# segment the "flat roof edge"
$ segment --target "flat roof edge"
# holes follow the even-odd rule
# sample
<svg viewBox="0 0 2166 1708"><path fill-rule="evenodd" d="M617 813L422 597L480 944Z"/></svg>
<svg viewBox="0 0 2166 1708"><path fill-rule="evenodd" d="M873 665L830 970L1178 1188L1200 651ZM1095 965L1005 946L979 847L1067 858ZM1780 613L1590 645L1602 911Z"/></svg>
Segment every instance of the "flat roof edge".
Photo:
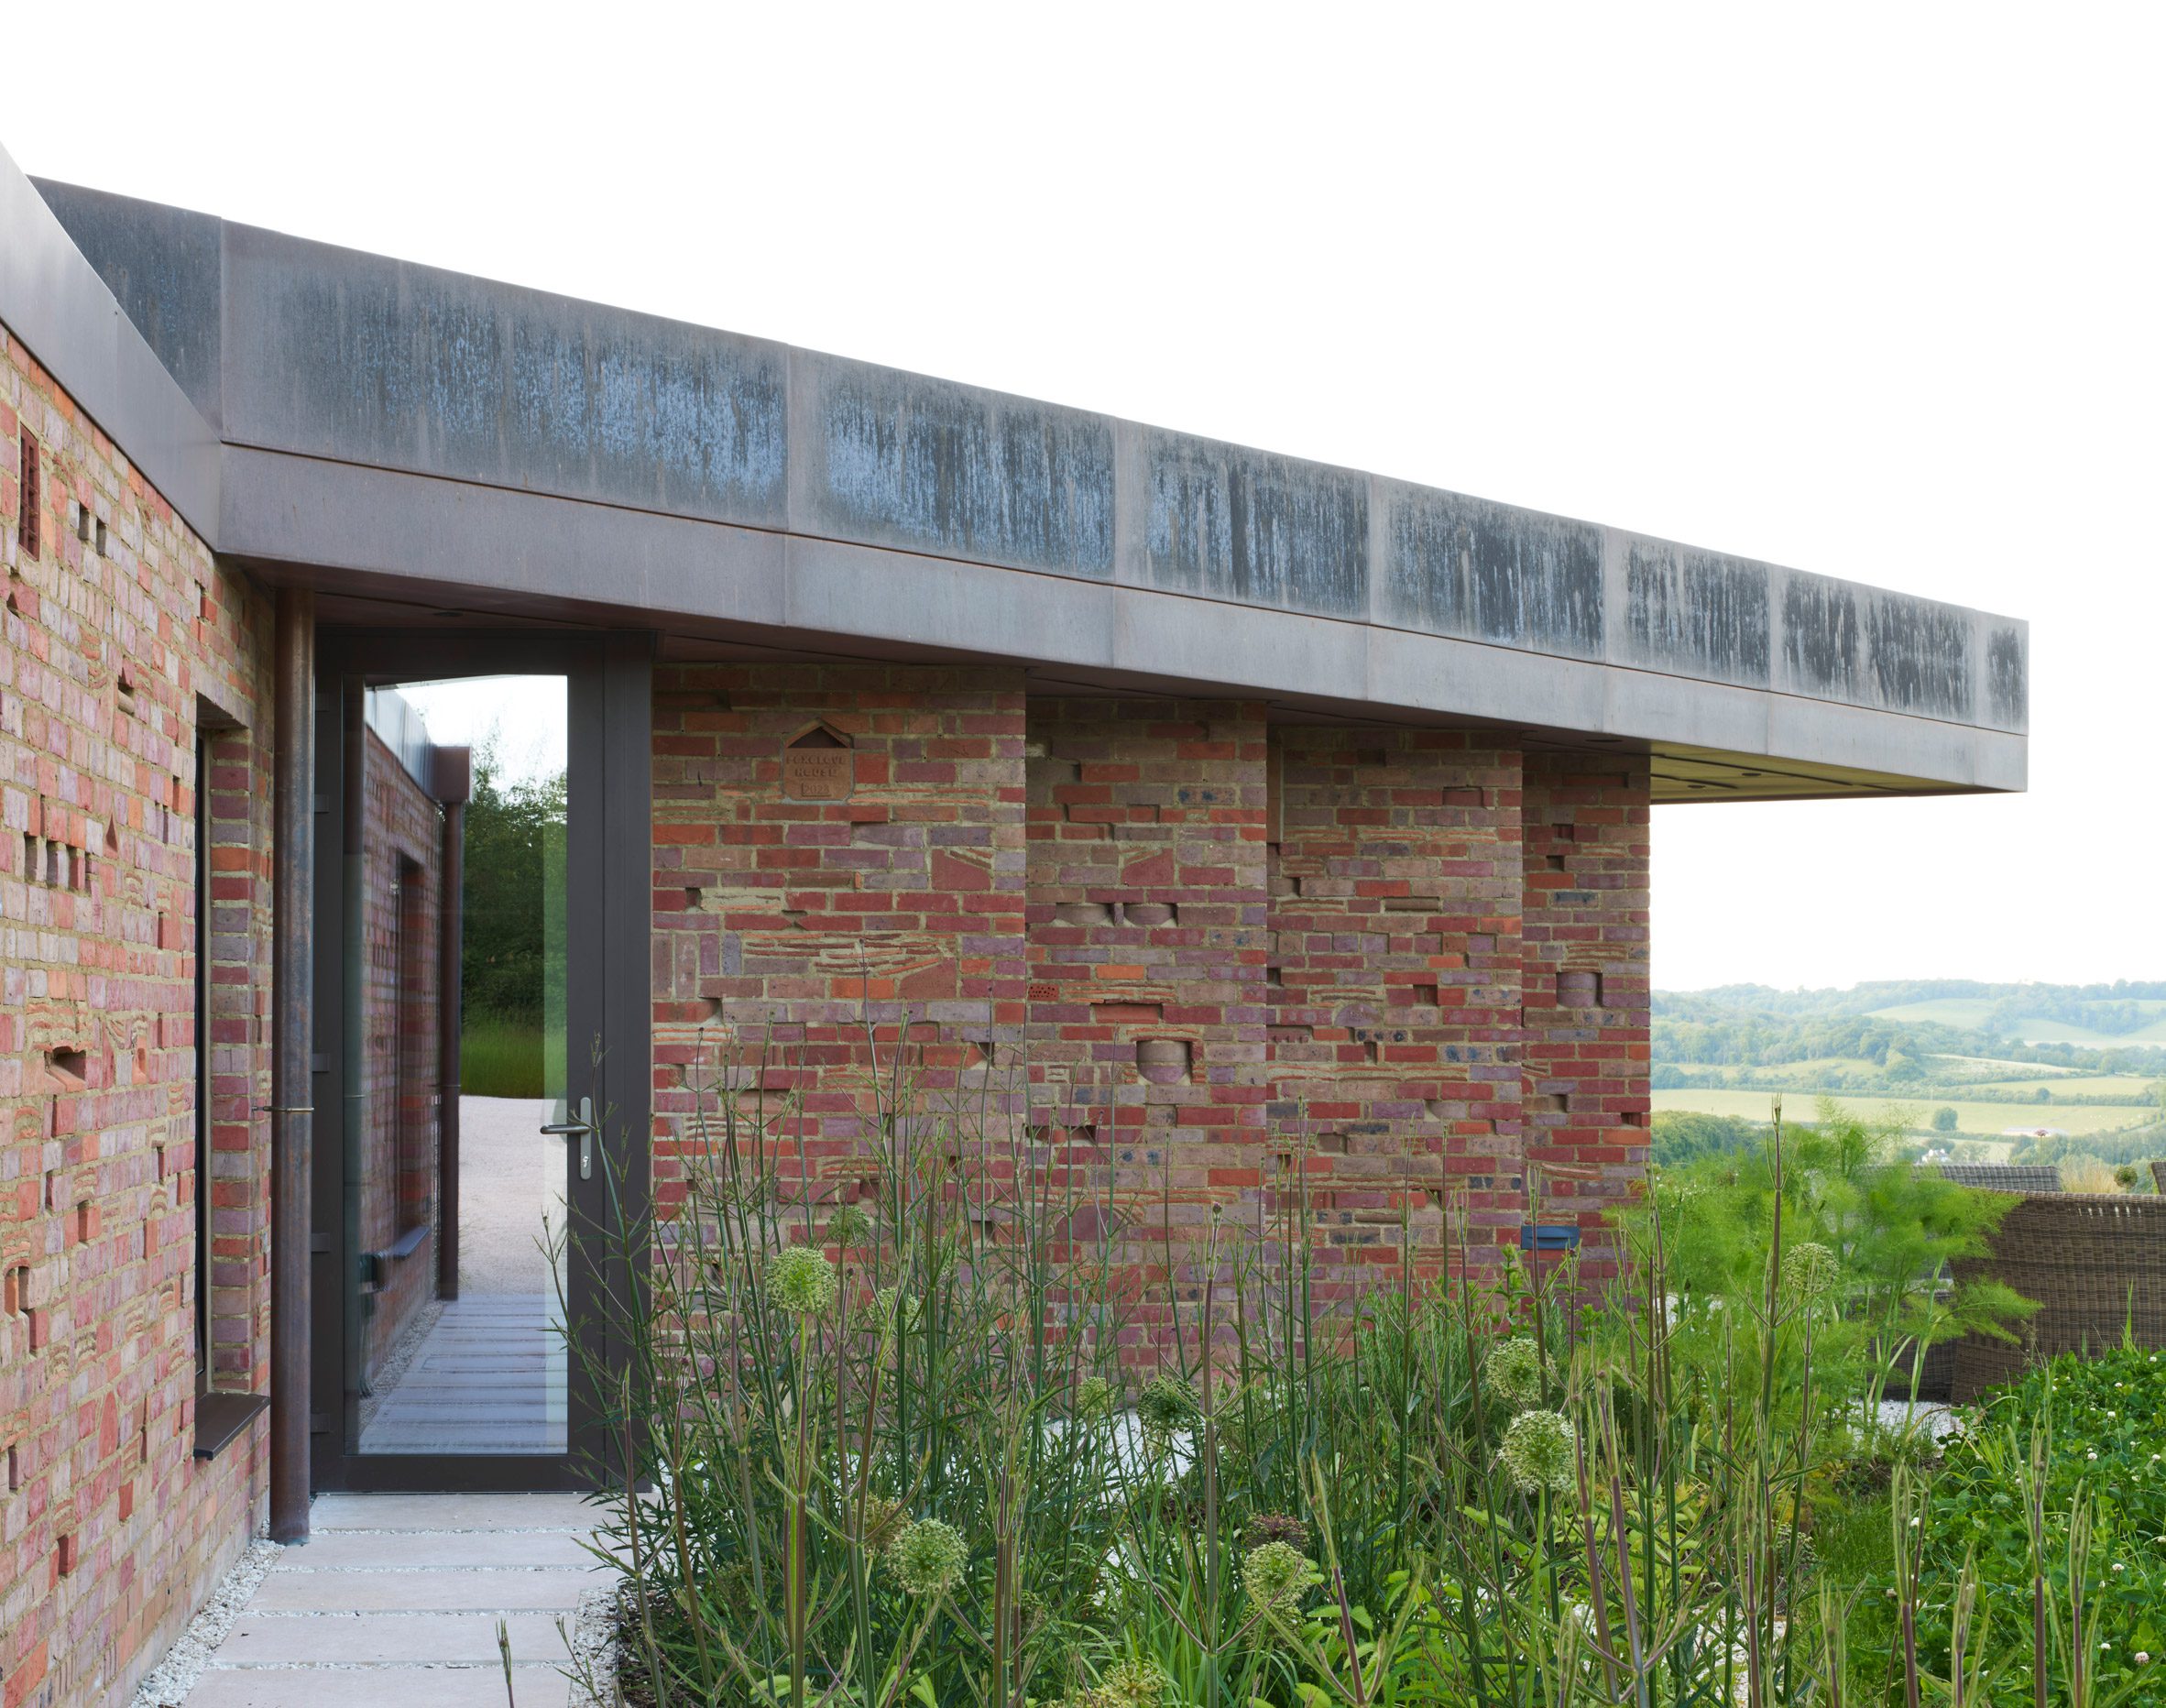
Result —
<svg viewBox="0 0 2166 1708"><path fill-rule="evenodd" d="M218 433L201 414L11 156L0 148L0 322L193 530L215 549L222 455Z"/></svg>

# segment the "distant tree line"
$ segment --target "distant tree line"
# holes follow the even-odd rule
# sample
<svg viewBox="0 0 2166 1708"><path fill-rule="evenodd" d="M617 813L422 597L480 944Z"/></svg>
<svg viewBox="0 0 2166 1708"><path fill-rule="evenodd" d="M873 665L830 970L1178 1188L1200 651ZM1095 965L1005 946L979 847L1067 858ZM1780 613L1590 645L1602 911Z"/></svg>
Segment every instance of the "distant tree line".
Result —
<svg viewBox="0 0 2166 1708"><path fill-rule="evenodd" d="M1778 1000L1787 995L1760 987L1731 987L1723 991L1688 993L1657 992L1653 1001L1651 1052L1657 1087L1686 1083L1673 1065L1690 1064L1736 1068L1772 1068L1802 1061L1841 1058L1869 1064L1870 1073L1822 1075L1816 1081L1822 1089L1841 1089L1853 1083L1865 1089L1927 1081L1934 1076L1928 1058L1937 1056L1982 1057L2012 1063L2073 1068L2095 1073L2166 1074L2166 1047L2139 1044L2099 1046L2068 1043L2024 1044L1991 1032L1853 1012L1800 1011L1782 1006L1754 1009L1738 1000L1747 991ZM1905 994L1912 987L1881 986L1846 994L1876 1004L1934 999ZM1995 1077L1992 1071L1965 1067L1959 1077L1972 1082ZM2150 986L2129 986L2136 994L2111 1007L2143 1001Z"/></svg>
<svg viewBox="0 0 2166 1708"><path fill-rule="evenodd" d="M463 1002L470 1023L492 1017L538 1027L543 1019L543 991L549 973L545 905L546 884L562 881L561 860L567 797L563 775L505 782L492 741L476 750L471 798L465 814Z"/></svg>

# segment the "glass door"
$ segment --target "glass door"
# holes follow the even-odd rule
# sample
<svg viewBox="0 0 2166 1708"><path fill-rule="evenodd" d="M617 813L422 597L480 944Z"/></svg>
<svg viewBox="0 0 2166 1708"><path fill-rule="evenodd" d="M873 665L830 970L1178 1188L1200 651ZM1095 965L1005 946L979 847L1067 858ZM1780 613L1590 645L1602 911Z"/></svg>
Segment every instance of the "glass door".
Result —
<svg viewBox="0 0 2166 1708"><path fill-rule="evenodd" d="M590 1484L620 1439L600 1404L622 1349L621 1319L645 1199L645 1033L608 1001L629 988L622 962L647 955L644 911L612 938L607 897L647 896L644 803L637 859L611 802L645 791L645 761L624 738L633 696L612 680L609 657L517 645L422 648L401 671L356 640L327 651L318 703L319 817L314 1452L317 1486L366 1488L535 1488Z"/></svg>

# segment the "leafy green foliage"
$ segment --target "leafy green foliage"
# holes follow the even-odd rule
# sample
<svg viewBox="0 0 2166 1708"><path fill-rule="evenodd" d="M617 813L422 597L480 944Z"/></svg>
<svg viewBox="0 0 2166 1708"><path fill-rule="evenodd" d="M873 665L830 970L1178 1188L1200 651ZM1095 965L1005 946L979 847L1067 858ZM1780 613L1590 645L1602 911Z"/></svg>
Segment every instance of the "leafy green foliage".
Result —
<svg viewBox="0 0 2166 1708"><path fill-rule="evenodd" d="M1766 1124L1736 1117L1686 1111L1656 1111L1651 1121L1651 1162L1657 1168L1674 1169L1705 1157L1736 1155L1759 1149L1766 1143Z"/></svg>
<svg viewBox="0 0 2166 1708"><path fill-rule="evenodd" d="M1901 1133L1892 1124L1871 1125L1823 1103L1815 1126L1791 1129L1781 1157L1769 1148L1707 1157L1659 1173L1648 1207L1633 1221L1635 1241L1647 1254L1659 1228L1677 1305L1679 1349L1694 1367L1716 1368L1720 1344L1733 1334L1737 1308L1762 1282L1779 1213L1784 1247L1810 1243L1832 1252L1840 1265L1839 1309L1829 1313L1810 1354L1821 1391L1845 1386L1864 1401L1910 1373L1930 1345L1966 1332L2005 1333L2029 1308L2014 1293L1994 1282L1973 1282L1943 1291L1936 1283L1950 1258L1978 1254L2012 1200L1957 1187L1936 1173L1895 1161ZM1805 1346L1786 1348L1789 1384L1803 1393Z"/></svg>
<svg viewBox="0 0 2166 1708"><path fill-rule="evenodd" d="M498 1018L541 1025L548 979L562 976L562 966L548 964L547 884L561 884L567 795L563 775L506 782L492 743L476 751L472 794L465 813L463 1002L469 1023Z"/></svg>
<svg viewBox="0 0 2166 1708"><path fill-rule="evenodd" d="M1929 1667L1944 1670L1950 1648L1952 1610L1967 1561L1975 1572L1980 1604L1991 1610L1981 1642L1991 1659L1996 1697L2030 1701L2033 1682L2034 1522L2052 1543L2043 1573L2050 1621L2073 1625L2072 1591L2080 1589L2087 1632L2082 1638L2103 1699L2120 1687L2134 1704L2166 1704L2166 1363L2159 1352L2126 1346L2089 1359L2065 1354L1987 1399L1978 1418L1952 1442L1920 1506L1920 1640ZM1869 1581L1863 1604L1875 1625L1887 1626L1886 1573ZM2073 1535L2087 1542L2079 1556L2067 1548Z"/></svg>
<svg viewBox="0 0 2166 1708"><path fill-rule="evenodd" d="M1822 1111L1816 1127L1666 1168L1630 1224L1619 1286L1581 1289L1570 1267L1526 1273L1510 1250L1448 1248L1449 1284L1424 1282L1409 1261L1343 1303L1318 1298L1314 1221L1297 1199L1266 1227L1210 1224L1200 1252L1140 1221L1092 1240L1076 1229L1114 1226L1073 1170L1054 1180L1027 1136L960 1126L896 1075L883 1082L861 1198L808 1204L794 1165L768 1147L791 1113L741 1063L722 1062L684 1156L685 1194L645 1308L618 1323L635 1354L617 1410L647 1495L619 1486L609 1538L629 1582L623 1668L630 1701L741 1707L1318 1708L1329 1703L1481 1708L1800 1703L1905 1701L1906 1668L1881 1603L1929 1621L1959 1537L1920 1564L1893 1548L1926 1464L1921 1438L1883 1427L1872 1398L1906 1355L1949 1332L2004 1328L2022 1308L2003 1288L1937 1286L1944 1260L1983 1240L2003 1202L1894 1161L1892 1134ZM1156 1368L1130 1365L1143 1320L1160 1325ZM2078 1529L2045 1545L2062 1564L2092 1548Z"/></svg>

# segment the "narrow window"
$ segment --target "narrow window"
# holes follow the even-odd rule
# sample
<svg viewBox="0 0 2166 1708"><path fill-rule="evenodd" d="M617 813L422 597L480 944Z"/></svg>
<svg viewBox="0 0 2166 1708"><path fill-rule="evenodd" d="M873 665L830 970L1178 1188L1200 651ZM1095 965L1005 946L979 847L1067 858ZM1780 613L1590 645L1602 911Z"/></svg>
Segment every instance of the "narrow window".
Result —
<svg viewBox="0 0 2166 1708"><path fill-rule="evenodd" d="M40 553L40 472L37 441L25 430L19 439L18 533L23 557L36 559Z"/></svg>
<svg viewBox="0 0 2166 1708"><path fill-rule="evenodd" d="M194 843L195 883L194 936L195 1146L194 1193L194 1329L199 1393L211 1387L212 1345L210 1298L212 1087L209 996L211 985L210 880L210 742L199 730L195 754Z"/></svg>
<svg viewBox="0 0 2166 1708"><path fill-rule="evenodd" d="M394 913L397 935L395 1002L399 1229L402 1236L428 1229L432 1213L433 1156L432 1085L433 1004L429 999L432 980L432 940L427 909L428 889L423 870L416 861L400 858Z"/></svg>

